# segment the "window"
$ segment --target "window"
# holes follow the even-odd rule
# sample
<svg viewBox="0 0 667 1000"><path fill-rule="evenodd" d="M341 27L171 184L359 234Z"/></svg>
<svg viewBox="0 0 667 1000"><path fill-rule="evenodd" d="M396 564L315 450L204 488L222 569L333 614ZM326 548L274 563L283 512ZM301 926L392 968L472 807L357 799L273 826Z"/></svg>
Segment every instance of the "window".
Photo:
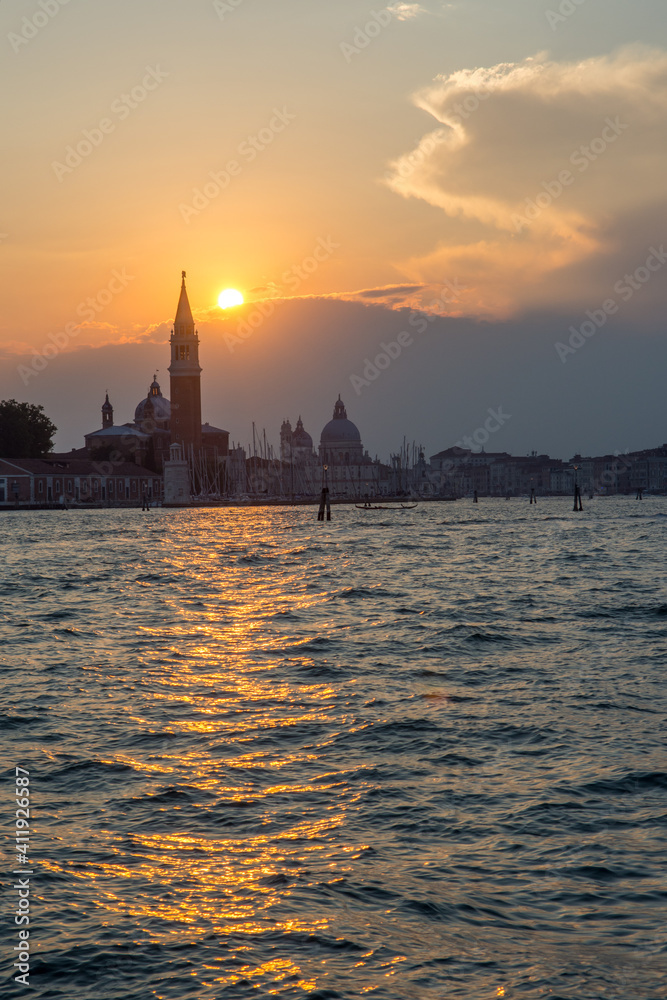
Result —
<svg viewBox="0 0 667 1000"><path fill-rule="evenodd" d="M38 480L38 492L39 494L43 494L44 490L44 483L41 479L39 482Z"/></svg>
<svg viewBox="0 0 667 1000"><path fill-rule="evenodd" d="M112 496L114 492L114 481L109 479L108 484L108 492L109 496Z"/></svg>
<svg viewBox="0 0 667 1000"><path fill-rule="evenodd" d="M72 493L72 482L73 481L69 480L67 482L67 493L70 494Z"/></svg>
<svg viewBox="0 0 667 1000"><path fill-rule="evenodd" d="M60 493L62 488L60 480L56 480L55 484L55 488L57 493Z"/></svg>
<svg viewBox="0 0 667 1000"><path fill-rule="evenodd" d="M179 360L190 360L190 349L189 345L180 345L179 350Z"/></svg>

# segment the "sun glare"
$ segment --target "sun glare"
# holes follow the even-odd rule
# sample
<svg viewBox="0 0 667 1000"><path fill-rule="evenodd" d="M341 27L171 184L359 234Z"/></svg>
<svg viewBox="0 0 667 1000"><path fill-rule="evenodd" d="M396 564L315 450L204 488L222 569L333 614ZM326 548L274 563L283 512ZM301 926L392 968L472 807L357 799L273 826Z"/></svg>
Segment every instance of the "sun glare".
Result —
<svg viewBox="0 0 667 1000"><path fill-rule="evenodd" d="M218 304L221 309L225 309L237 306L243 304L244 300L243 295L238 290L232 289L226 289L221 292L218 298Z"/></svg>

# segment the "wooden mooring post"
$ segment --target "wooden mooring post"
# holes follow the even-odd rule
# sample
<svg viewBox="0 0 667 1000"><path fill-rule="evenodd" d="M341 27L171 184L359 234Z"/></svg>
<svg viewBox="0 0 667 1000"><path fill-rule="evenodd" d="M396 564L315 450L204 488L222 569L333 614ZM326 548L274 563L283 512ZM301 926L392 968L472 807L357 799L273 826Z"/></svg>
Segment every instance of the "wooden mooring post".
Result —
<svg viewBox="0 0 667 1000"><path fill-rule="evenodd" d="M323 487L321 494L320 504L318 514L318 521L324 521L325 509L326 511L326 520L331 521L330 499L328 487Z"/></svg>

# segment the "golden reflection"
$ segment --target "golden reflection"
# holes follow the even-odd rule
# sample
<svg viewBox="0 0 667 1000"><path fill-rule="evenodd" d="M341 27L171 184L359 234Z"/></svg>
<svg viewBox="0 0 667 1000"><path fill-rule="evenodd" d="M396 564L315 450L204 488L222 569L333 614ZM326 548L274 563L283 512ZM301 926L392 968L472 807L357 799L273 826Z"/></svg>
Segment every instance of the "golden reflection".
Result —
<svg viewBox="0 0 667 1000"><path fill-rule="evenodd" d="M67 878L94 882L102 922L110 926L132 919L142 939L194 940L205 935L247 935L252 945L235 949L239 964L229 970L226 953L208 955L204 975L216 991L245 979L269 996L296 985L305 993L318 988L311 971L286 958L254 964L256 937L273 934L330 934L333 917L300 913L294 896L312 884L333 885L346 877L370 845L351 843L344 833L350 813L372 785L359 766L335 770L325 755L342 730L359 733L368 727L350 707L357 680L331 683L328 668L337 665L312 655L311 641L347 636L350 624L331 602L331 589L297 565L289 576L289 554L284 545L268 545L253 513L254 528L235 515L233 542L226 534L222 553L218 535L196 536L184 528L180 553L178 530L175 526L168 568L174 584L160 591L160 616L136 625L141 644L151 649L142 662L142 683L133 688L123 710L138 738L105 763L127 765L137 777L109 807L102 821L111 829L81 830L81 842L94 839L99 849L95 864L63 866ZM228 808L250 799L261 813L253 829L216 826L240 813ZM104 680L127 691L128 676L120 666ZM151 802L173 785L191 797ZM275 800L288 796L296 806L288 818ZM297 727L312 725L317 736L295 740ZM121 837L115 817L119 808L127 820ZM268 734L264 750L256 750L255 734ZM260 574L255 567L258 556L265 560ZM271 558L281 572L271 574ZM315 672L326 665L325 680ZM400 957L387 964L392 971Z"/></svg>

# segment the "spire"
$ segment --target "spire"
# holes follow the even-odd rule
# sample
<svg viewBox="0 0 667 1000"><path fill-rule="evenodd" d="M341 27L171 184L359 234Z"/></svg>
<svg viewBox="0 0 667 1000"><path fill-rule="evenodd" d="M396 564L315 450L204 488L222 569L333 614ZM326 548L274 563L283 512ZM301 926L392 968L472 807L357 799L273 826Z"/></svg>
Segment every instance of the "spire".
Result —
<svg viewBox="0 0 667 1000"><path fill-rule="evenodd" d="M334 408L333 419L347 419L347 415L345 407L340 395L340 393L337 401Z"/></svg>
<svg viewBox="0 0 667 1000"><path fill-rule="evenodd" d="M111 427L113 426L113 407L109 400L108 391L105 396L105 401L102 407L102 428Z"/></svg>
<svg viewBox="0 0 667 1000"><path fill-rule="evenodd" d="M186 272L182 271L182 282L176 316L174 323L175 328L180 327L189 327L194 333L194 321L189 302L185 282Z"/></svg>

